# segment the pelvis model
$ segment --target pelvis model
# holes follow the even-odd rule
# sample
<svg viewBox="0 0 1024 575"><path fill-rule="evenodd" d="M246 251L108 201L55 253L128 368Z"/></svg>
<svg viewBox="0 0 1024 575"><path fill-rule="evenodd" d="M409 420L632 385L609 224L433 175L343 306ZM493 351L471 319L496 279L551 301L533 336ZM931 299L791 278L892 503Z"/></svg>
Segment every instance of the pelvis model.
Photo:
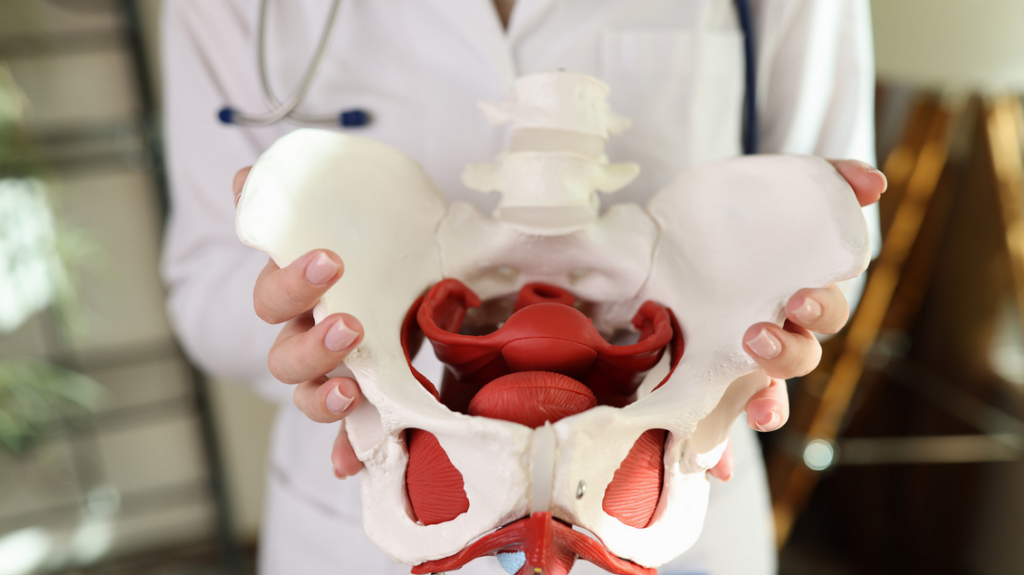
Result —
<svg viewBox="0 0 1024 575"><path fill-rule="evenodd" d="M680 175L645 206L619 203L601 214L597 192L610 193L629 184L640 170L635 164L610 164L603 153L606 139L629 126L607 106L608 87L596 79L572 73L548 73L519 78L507 102L482 105L491 122L512 124L510 147L493 164L468 166L462 179L472 189L503 194L491 217L464 203L448 204L418 164L395 149L371 140L329 131L298 130L277 141L252 168L238 205L237 230L242 241L269 254L282 267L315 247L333 250L345 261L346 273L313 310L317 320L343 310L361 319L366 338L344 363L356 376L367 401L347 420L347 434L365 468L362 478L364 526L371 539L391 558L414 566L413 573L449 572L482 555L495 555L509 573L560 575L581 558L618 574L650 573L691 546L701 531L709 490L706 472L720 459L731 425L766 378L743 378L758 383L729 385L757 367L741 347L744 330L758 321L781 321L784 302L801 287L820 287L861 274L870 256L867 228L853 192L827 162L811 157L753 156L703 166ZM432 381L410 366L423 335L448 368L443 381ZM609 344L610 333L633 332L632 343Z"/></svg>

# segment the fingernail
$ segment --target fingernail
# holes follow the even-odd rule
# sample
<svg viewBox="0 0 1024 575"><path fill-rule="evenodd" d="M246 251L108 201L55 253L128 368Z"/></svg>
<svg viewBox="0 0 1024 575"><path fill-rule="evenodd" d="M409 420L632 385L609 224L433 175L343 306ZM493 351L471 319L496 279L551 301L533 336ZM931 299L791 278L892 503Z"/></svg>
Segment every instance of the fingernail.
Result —
<svg viewBox="0 0 1024 575"><path fill-rule="evenodd" d="M347 349L357 338L358 334L346 325L343 319L339 318L335 323L328 331L325 337L324 342L325 347L330 351L337 353Z"/></svg>
<svg viewBox="0 0 1024 575"><path fill-rule="evenodd" d="M810 323L818 320L821 316L823 312L822 306L815 300L809 297L805 297L802 304L795 310L793 312L794 317L801 322L806 323Z"/></svg>
<svg viewBox="0 0 1024 575"><path fill-rule="evenodd" d="M237 208L238 201L239 202L242 191L241 187L239 189L234 191L234 204Z"/></svg>
<svg viewBox="0 0 1024 575"><path fill-rule="evenodd" d="M765 329L763 327L756 336L745 341L748 347L758 356L765 359L773 359L781 353L782 347L778 339Z"/></svg>
<svg viewBox="0 0 1024 575"><path fill-rule="evenodd" d="M343 395L337 386L328 393L326 400L327 409L334 414L341 414L352 404L353 398Z"/></svg>
<svg viewBox="0 0 1024 575"><path fill-rule="evenodd" d="M781 420L779 413L775 411L770 411L770 418L766 421L758 421L754 423L758 431L765 432L773 431L777 429Z"/></svg>
<svg viewBox="0 0 1024 575"><path fill-rule="evenodd" d="M321 285L329 281L337 272L339 268L339 264L325 254L321 252L308 264L305 273L307 280L314 285Z"/></svg>

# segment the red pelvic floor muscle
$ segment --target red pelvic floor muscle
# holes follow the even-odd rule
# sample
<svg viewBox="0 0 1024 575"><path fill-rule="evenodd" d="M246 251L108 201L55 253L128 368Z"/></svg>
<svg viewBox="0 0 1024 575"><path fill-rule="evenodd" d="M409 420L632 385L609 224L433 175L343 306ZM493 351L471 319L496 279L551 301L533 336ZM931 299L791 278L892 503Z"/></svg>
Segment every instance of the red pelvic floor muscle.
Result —
<svg viewBox="0 0 1024 575"><path fill-rule="evenodd" d="M652 429L643 433L620 464L606 490L602 505L603 509L607 514L632 527L640 529L648 526L656 510L660 498L663 480L663 460L666 431L661 429Z"/></svg>
<svg viewBox="0 0 1024 575"><path fill-rule="evenodd" d="M406 474L406 484L410 502L417 519L425 525L432 525L449 521L469 510L469 502L464 487L463 475L454 466L434 435L420 429L407 429L406 436L409 458Z"/></svg>
<svg viewBox="0 0 1024 575"><path fill-rule="evenodd" d="M618 575L657 575L657 569L646 568L614 556L599 542L561 522L552 518L550 512L537 512L531 516L514 522L488 534L475 541L458 553L446 558L427 562L413 567L412 573L418 575L456 570L478 557L504 552L522 551L527 559L516 575L534 575L539 572L545 575L564 575L568 573L577 558L584 559L611 573Z"/></svg>
<svg viewBox="0 0 1024 575"><path fill-rule="evenodd" d="M581 383L569 377L557 373L537 371L531 371L511 374L498 378L484 386L469 403L469 414L519 423L532 428L542 426L546 421L555 422L563 418L593 408L598 404L593 393Z"/></svg>

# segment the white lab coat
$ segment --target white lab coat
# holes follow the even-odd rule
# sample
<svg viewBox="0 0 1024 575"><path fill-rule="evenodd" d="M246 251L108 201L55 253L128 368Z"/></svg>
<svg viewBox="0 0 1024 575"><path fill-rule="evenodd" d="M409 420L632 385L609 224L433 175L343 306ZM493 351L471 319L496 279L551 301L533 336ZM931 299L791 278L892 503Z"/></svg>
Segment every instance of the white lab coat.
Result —
<svg viewBox="0 0 1024 575"><path fill-rule="evenodd" d="M465 163L489 161L505 147L506 132L488 125L474 103L501 99L515 75L562 69L596 75L611 85L610 105L635 123L632 129L608 143L612 161L637 161L643 173L630 187L601 201L643 201L682 170L700 163L739 154L744 65L741 34L731 0L517 0L507 32L502 29L491 0L345 0L325 59L301 111L330 114L358 106L373 114L373 124L357 133L393 145L418 161L450 199L468 200L488 209L496 199L464 189L458 178ZM245 382L282 403L272 439L269 490L260 550L262 574L408 573L408 567L390 563L360 532L358 482L333 478L328 457L338 426L309 422L290 402L291 388L274 381L266 367L266 355L279 328L261 323L252 310L251 289L267 258L236 240L230 186L232 175L296 125L287 123L257 129L219 125L216 112L226 104L247 111L264 111L255 58L257 0L171 0L164 3L163 48L166 147L173 202L162 268L170 289L169 313L185 348L201 367L220 376ZM873 162L873 70L867 0L755 0L760 151L808 154ZM714 484L705 532L696 547L660 571L664 574L757 575L776 571L763 465L753 434L739 421L732 436L738 455L734 481ZM328 5L325 0L272 0L267 41L270 84L281 100L294 88L317 42ZM478 560L463 573L504 573L495 561ZM598 572L590 564L581 564L573 573Z"/></svg>

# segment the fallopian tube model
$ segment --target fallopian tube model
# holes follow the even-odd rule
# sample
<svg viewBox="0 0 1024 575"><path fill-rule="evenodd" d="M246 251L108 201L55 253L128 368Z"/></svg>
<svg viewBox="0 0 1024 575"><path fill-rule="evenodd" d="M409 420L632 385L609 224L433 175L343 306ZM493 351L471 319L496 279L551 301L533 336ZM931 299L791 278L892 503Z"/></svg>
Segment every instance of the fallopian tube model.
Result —
<svg viewBox="0 0 1024 575"><path fill-rule="evenodd" d="M344 362L357 378L367 401L346 420L348 436L365 468L362 479L365 530L384 553L422 573L454 570L481 555L495 555L509 573L560 575L581 558L618 574L650 573L691 546L700 534L710 487L705 473L719 461L730 429L757 385L729 385L757 367L741 346L743 333L754 322L781 321L784 302L801 287L820 287L861 274L869 258L868 230L852 190L825 160L808 157L752 156L702 166L681 175L642 206L621 203L600 214L597 190L609 194L627 185L640 171L635 164L610 164L603 153L606 139L629 126L607 106L608 87L596 79L573 73L548 73L519 78L507 102L482 105L492 123L512 123L510 146L493 164L468 166L462 179L472 189L503 194L491 218L466 203L448 204L417 163L385 144L336 132L299 130L280 139L254 164L238 204L237 231L243 242L268 254L282 267L315 247L333 250L346 262L346 273L313 310L316 321L341 310L361 319L365 340ZM506 301L511 310L490 333L459 333L480 303ZM448 368L443 384L420 375L409 363L423 334ZM600 334L632 329L636 343L613 346Z"/></svg>

